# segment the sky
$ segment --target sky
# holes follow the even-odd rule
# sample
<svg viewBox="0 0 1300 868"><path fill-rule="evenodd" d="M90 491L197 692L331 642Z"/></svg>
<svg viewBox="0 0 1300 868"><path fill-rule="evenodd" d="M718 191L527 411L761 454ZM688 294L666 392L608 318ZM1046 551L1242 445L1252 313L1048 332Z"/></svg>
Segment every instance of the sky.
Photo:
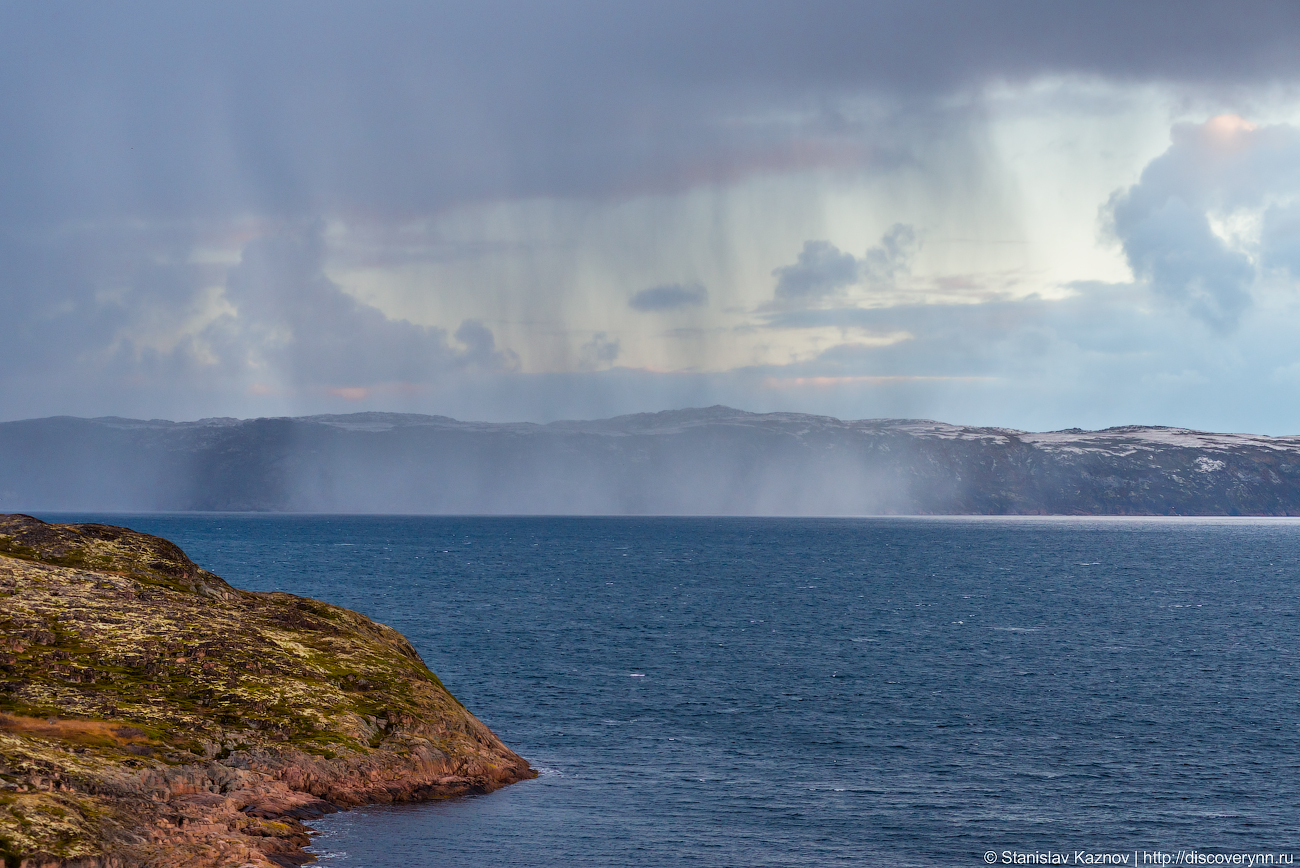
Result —
<svg viewBox="0 0 1300 868"><path fill-rule="evenodd" d="M1153 424L1272 434L1300 434L1300 5L1291 3L1103 2L496 2L0 2L0 420L60 415L185 419L398 410L491 421L547 421L722 404L757 412L796 411L848 418L918 418L1035 430Z"/></svg>

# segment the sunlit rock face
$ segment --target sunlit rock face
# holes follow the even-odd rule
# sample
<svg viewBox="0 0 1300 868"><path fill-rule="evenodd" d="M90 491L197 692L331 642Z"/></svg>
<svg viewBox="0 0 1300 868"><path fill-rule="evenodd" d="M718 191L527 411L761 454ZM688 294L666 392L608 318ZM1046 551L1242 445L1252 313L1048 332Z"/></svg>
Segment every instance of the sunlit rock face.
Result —
<svg viewBox="0 0 1300 868"><path fill-rule="evenodd" d="M52 525L24 515L0 515L0 853L6 865L167 866L293 865L306 861L307 832L301 821L344 807L487 792L535 774L452 696L398 632L347 609L282 593L262 594L238 590L193 563L178 547L163 539L105 525Z"/></svg>
<svg viewBox="0 0 1300 868"><path fill-rule="evenodd" d="M0 424L0 507L16 510L249 510L367 513L582 514L757 514L788 515L939 514L1300 515L1300 438L1215 434L1168 428L1132 427L1035 433L913 420L847 420L787 413L755 414L715 407L546 425L466 423L444 417L378 413L253 420L214 419L188 423L56 418Z"/></svg>

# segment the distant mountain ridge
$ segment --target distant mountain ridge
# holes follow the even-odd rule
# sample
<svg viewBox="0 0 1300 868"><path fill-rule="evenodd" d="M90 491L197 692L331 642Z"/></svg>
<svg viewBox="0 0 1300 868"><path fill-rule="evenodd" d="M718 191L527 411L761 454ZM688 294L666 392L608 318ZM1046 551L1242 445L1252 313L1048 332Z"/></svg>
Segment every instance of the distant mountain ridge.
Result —
<svg viewBox="0 0 1300 868"><path fill-rule="evenodd" d="M1166 427L1124 426L1097 431L1069 430L1037 433L918 420L846 420L795 413L758 414L719 406L547 424L464 422L441 416L382 413L251 419L211 418L192 422L60 417L0 423L0 511L256 511L490 514L712 514L767 515L930 514L1203 515L1300 515L1300 437L1213 433Z"/></svg>

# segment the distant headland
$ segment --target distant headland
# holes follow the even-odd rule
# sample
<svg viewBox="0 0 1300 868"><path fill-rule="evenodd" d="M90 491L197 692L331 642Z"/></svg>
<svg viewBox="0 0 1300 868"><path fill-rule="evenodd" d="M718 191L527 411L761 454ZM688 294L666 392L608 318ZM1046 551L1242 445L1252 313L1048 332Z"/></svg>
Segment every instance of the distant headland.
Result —
<svg viewBox="0 0 1300 868"><path fill-rule="evenodd" d="M753 414L720 406L586 421L545 424L461 422L447 417L384 413L186 422L57 417L0 424L0 510L29 512L268 511L327 513L705 515L1300 515L1300 438L1208 433L1174 428L1138 426L1036 433L917 420L845 420L792 413Z"/></svg>
<svg viewBox="0 0 1300 868"><path fill-rule="evenodd" d="M309 841L302 821L345 807L487 792L536 774L448 692L402 635L355 612L288 594L239 591L197 565L167 540L112 526L48 524L25 515L1 515L0 520L0 855L6 868L69 868L293 866L312 860L302 849Z"/></svg>

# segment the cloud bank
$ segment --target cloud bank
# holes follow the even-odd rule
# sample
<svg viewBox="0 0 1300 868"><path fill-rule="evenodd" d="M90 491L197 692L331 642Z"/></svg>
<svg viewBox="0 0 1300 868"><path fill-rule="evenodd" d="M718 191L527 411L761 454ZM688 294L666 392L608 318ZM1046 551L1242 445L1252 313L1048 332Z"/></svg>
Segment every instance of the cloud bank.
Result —
<svg viewBox="0 0 1300 868"><path fill-rule="evenodd" d="M6 419L53 414L202 417L390 408L489 419L550 419L716 403L862 417L906 415L1029 428L1145 422L1282 432L1300 430L1300 359L1292 351L1300 262L1300 14L1292 3L1258 3L1247 16L1217 4L1095 4L1069 11L1030 3L656 4L645 9L573 2L446 6L293 2L261 7L160 3L0 9L0 141L0 297L10 329L0 348L0 395Z"/></svg>

